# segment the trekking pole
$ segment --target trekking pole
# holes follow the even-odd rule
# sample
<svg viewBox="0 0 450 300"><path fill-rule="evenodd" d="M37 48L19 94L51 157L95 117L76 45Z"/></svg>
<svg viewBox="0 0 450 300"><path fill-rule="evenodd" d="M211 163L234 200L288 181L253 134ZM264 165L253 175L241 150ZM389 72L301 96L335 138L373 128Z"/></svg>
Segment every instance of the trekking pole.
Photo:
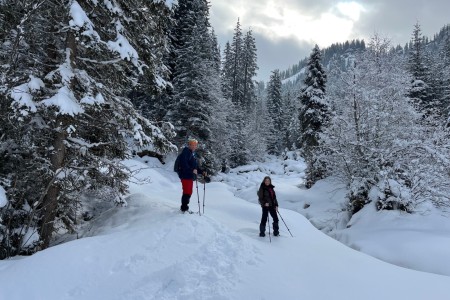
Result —
<svg viewBox="0 0 450 300"><path fill-rule="evenodd" d="M270 220L269 213L267 217L269 230L268 229L269 233L269 240L271 244L271 240L270 225Z"/></svg>
<svg viewBox="0 0 450 300"><path fill-rule="evenodd" d="M206 181L204 181L203 184L204 184L204 188L203 201L203 213L204 215L205 205L205 201L206 187Z"/></svg>
<svg viewBox="0 0 450 300"><path fill-rule="evenodd" d="M278 210L277 211L283 222L289 232L292 238L294 236L292 234L285 222Z"/></svg>
<svg viewBox="0 0 450 300"><path fill-rule="evenodd" d="M198 203L199 211L198 210L199 216L201 216L200 205L199 195L198 188L198 180L196 176L196 186L198 199Z"/></svg>

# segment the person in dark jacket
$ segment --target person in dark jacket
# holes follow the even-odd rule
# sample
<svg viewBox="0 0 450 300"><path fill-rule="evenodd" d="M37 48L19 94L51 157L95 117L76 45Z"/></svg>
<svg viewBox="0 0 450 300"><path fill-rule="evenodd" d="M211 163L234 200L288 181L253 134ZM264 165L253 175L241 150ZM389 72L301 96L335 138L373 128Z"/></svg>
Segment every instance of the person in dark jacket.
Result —
<svg viewBox="0 0 450 300"><path fill-rule="evenodd" d="M188 144L183 150L180 157L180 162L181 170L179 174L180 179L182 184L182 194L180 211L184 212L189 210L189 206L190 198L192 194L193 190L193 182L197 177L197 173L203 173L198 166L197 160L195 156L195 151L198 145L198 141L194 139L189 139Z"/></svg>
<svg viewBox="0 0 450 300"><path fill-rule="evenodd" d="M261 184L259 189L257 193L259 200L259 202L262 208L262 215L260 225L260 232L259 236L264 237L265 235L265 230L268 216L269 212L273 220L273 232L274 236L279 236L279 229L278 222L279 220L277 215L278 207L278 203L274 189L274 187L269 176L266 176Z"/></svg>

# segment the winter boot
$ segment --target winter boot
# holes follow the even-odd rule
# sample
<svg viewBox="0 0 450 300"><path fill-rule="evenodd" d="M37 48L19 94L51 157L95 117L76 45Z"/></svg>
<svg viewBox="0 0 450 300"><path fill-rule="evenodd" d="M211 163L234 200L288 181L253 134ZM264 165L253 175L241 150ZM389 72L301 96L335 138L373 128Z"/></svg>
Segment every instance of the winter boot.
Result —
<svg viewBox="0 0 450 300"><path fill-rule="evenodd" d="M184 212L189 210L189 203L191 195L185 194L183 194L181 200L181 205L180 209L183 213Z"/></svg>
<svg viewBox="0 0 450 300"><path fill-rule="evenodd" d="M259 236L261 237L265 237L265 223L264 225L260 225L260 232Z"/></svg>
<svg viewBox="0 0 450 300"><path fill-rule="evenodd" d="M273 235L275 236L279 236L279 227L278 222L273 222L273 231L274 229Z"/></svg>

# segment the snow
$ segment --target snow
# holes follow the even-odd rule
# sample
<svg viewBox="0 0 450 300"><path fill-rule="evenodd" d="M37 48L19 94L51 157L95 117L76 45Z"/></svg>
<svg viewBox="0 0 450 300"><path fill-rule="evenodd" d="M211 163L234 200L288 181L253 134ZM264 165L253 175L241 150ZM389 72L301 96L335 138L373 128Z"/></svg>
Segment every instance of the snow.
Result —
<svg viewBox="0 0 450 300"><path fill-rule="evenodd" d="M37 110L36 103L34 103L32 93L38 91L45 86L42 80L31 75L29 77L29 81L16 87L11 90L10 95L13 100L13 105L18 107L20 109L20 113L24 116L27 116L29 112L36 112Z"/></svg>
<svg viewBox="0 0 450 300"><path fill-rule="evenodd" d="M37 91L44 87L45 86L42 80L38 78L31 75L29 76L30 80L28 83L28 88L29 86L30 91Z"/></svg>
<svg viewBox="0 0 450 300"><path fill-rule="evenodd" d="M7 205L8 201L7 202L6 192L2 186L0 186L0 208L5 207Z"/></svg>
<svg viewBox="0 0 450 300"><path fill-rule="evenodd" d="M70 12L70 14L72 18L69 22L69 26L73 28L78 31L79 29L83 27L87 29L81 34L87 36L88 36L95 40L100 40L98 33L94 30L94 26L92 22L89 18L86 13L82 8L77 1L73 1L71 5ZM94 5L97 5L97 1L93 1Z"/></svg>
<svg viewBox="0 0 450 300"><path fill-rule="evenodd" d="M299 72L290 77L283 80L282 79L282 84L285 84L289 82L296 82L299 77L305 74L306 74L307 68L305 67L303 67Z"/></svg>
<svg viewBox="0 0 450 300"><path fill-rule="evenodd" d="M289 171L286 175L282 170L290 170L305 164L300 160L272 161L262 164L255 163L259 170L235 172L215 177L216 181L206 185L205 214L179 214L180 184L176 174L172 171L173 163L162 165L154 158L125 161L132 170L141 169L137 179L149 179L147 184L131 183L127 208L116 207L99 216L83 234L83 238L53 247L26 258L0 261L0 299L245 299L386 299L428 299L439 300L447 299L450 277L411 270L386 263L350 248L319 231L302 215L285 207L301 204L300 198L313 193L299 187L302 180L300 174ZM258 238L258 226L261 213L256 201L256 187L267 173L272 176L280 202L280 212L295 237L290 237L284 225L280 224L281 237ZM199 195L194 192L190 206L193 211L198 211L198 202L203 203L203 185L198 185ZM315 190L317 199L310 199L312 207L327 191ZM324 182L321 187L325 189L336 185L331 182Z"/></svg>
<svg viewBox="0 0 450 300"><path fill-rule="evenodd" d="M72 15L72 20L69 21L69 25L73 27L76 26L81 28L82 27L86 24L90 24L92 27L92 24L85 12L81 7L77 1L73 1L71 5L70 12L71 17Z"/></svg>
<svg viewBox="0 0 450 300"><path fill-rule="evenodd" d="M450 223L448 217L431 208L429 211L418 214L410 214L398 211L385 211L377 212L374 204L370 204L354 216L348 224L352 227L341 230L337 230L334 234L337 238L356 249L388 262L401 266L421 271L450 276L450 255L447 250L450 246Z"/></svg>
<svg viewBox="0 0 450 300"><path fill-rule="evenodd" d="M111 13L121 15L123 14L122 8L118 7L116 3L114 3L115 5L108 0L103 0L104 4Z"/></svg>
<svg viewBox="0 0 450 300"><path fill-rule="evenodd" d="M173 7L173 5L178 3L178 1L176 0L165 0L165 2L166 6L171 7L169 8Z"/></svg>
<svg viewBox="0 0 450 300"><path fill-rule="evenodd" d="M105 100L102 94L100 93L99 93L94 97L90 96L86 96L81 99L80 102L80 103L90 105L100 105L105 103Z"/></svg>
<svg viewBox="0 0 450 300"><path fill-rule="evenodd" d="M67 87L63 86L63 87L59 89L57 93L52 97L41 102L47 106L55 106L59 110L58 114L63 114L73 116L84 112L83 108L79 105L75 96Z"/></svg>
<svg viewBox="0 0 450 300"><path fill-rule="evenodd" d="M118 33L115 41L108 41L107 45L110 50L119 53L121 59L130 61L136 66L138 66L138 57L139 57L137 52L131 45L127 39L122 34Z"/></svg>

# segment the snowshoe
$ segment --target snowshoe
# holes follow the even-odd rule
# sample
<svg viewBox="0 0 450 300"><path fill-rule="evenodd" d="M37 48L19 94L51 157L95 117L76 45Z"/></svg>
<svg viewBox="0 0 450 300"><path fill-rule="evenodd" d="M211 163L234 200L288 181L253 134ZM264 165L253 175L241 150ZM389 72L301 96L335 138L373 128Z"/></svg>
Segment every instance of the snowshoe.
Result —
<svg viewBox="0 0 450 300"><path fill-rule="evenodd" d="M265 237L265 233L261 232L260 232L259 236L261 237Z"/></svg>

